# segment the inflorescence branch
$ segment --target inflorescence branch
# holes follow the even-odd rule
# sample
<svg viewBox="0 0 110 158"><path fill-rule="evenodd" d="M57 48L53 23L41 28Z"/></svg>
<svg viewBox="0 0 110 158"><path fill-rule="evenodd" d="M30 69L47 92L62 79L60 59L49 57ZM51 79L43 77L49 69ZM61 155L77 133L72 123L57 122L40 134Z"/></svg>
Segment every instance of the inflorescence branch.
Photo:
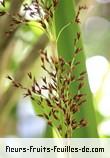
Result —
<svg viewBox="0 0 110 158"><path fill-rule="evenodd" d="M12 83L15 87L20 88L24 91L24 97L30 97L38 108L39 110L40 108L40 113L38 113L38 115L46 119L49 125L53 127L56 127L58 131L62 137L71 137L72 135L73 130L74 130L81 127L85 127L87 123L83 118L79 121L76 120L75 115L76 113L80 112L80 109L82 105L86 102L86 95L82 93L81 92L81 88L82 89L84 85L84 81L86 72L84 71L80 73L78 77L75 76L75 70L80 63L80 62L75 63L75 61L73 64L73 60L69 62L66 62L63 58L59 57L58 59L52 57L52 56L49 58L46 51L40 49L40 53L42 65L41 66L44 71L50 76L51 80L52 81L48 81L47 77L42 77L42 81L43 83L41 87L39 83L38 83L30 71L27 75L30 80L31 80L32 84L30 88L26 88L25 86L20 83L16 82L12 77L8 76L8 79L12 81ZM71 84L77 84L77 91L74 95L74 93L71 94ZM74 53L73 58L76 58L77 54L81 53L80 52L78 48ZM48 93L48 97L45 97L44 92L45 91L49 92ZM51 67L52 71L48 68L46 67Z"/></svg>

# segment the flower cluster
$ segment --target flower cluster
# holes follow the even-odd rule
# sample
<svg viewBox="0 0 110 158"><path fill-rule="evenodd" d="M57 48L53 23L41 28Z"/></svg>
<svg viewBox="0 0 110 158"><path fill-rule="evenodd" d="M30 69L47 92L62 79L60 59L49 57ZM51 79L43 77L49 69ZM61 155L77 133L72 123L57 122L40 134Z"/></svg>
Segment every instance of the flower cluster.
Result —
<svg viewBox="0 0 110 158"><path fill-rule="evenodd" d="M75 19L76 24L77 23L80 23L80 19L79 16L81 12L81 10L83 10L87 9L87 8L86 4L85 6L79 6Z"/></svg>
<svg viewBox="0 0 110 158"><path fill-rule="evenodd" d="M43 29L46 30L47 30L48 27L52 21L53 15L56 7L58 3L58 0L52 0L51 3L47 3L46 1L40 0L33 0L30 4L26 3L24 3L21 7L20 11L14 15L11 15L9 12L5 11L0 11L0 16L2 16L6 14L9 16L11 16L12 20L11 24L10 25L9 31L5 33L8 35L14 31L12 30L15 30L16 29L18 25L23 24L28 24L28 22L33 21L34 21L40 24ZM3 1L1 0L0 2L5 8L5 1Z"/></svg>
<svg viewBox="0 0 110 158"><path fill-rule="evenodd" d="M21 10L20 15L24 17L25 19L29 20L33 20L41 24L41 26L43 29L47 29L48 26L50 22L52 22L53 15L56 7L58 3L58 0L52 0L51 3L47 3L46 1L40 0L34 0L30 3L32 4L27 4L26 2L23 6L23 10L21 7Z"/></svg>
<svg viewBox="0 0 110 158"><path fill-rule="evenodd" d="M41 25L43 21L43 24L45 20L49 22L49 20L53 17L53 13L54 9L56 6L58 2L54 0L53 0L51 4L47 4L43 1L34 0L30 3L32 4L26 4L28 3L23 4L23 5L20 12L21 15L25 17L23 18L25 18L36 21L41 22Z"/></svg>
<svg viewBox="0 0 110 158"><path fill-rule="evenodd" d="M84 71L79 74L79 76L75 76L75 70L80 63L81 62L76 62L75 59L77 55L77 54L82 50L77 48L74 53L73 60L69 62L67 62L62 58L61 57L57 59L58 58L51 57L49 58L46 52L42 50L40 52L42 65L42 69L50 76L51 80L49 83L46 77L42 77L43 86L40 86L31 72L28 73L28 77L32 82L31 88L27 88L20 83L16 82L12 77L8 76L8 79L10 79L15 87L23 89L25 91L24 96L25 97L29 96L32 100L34 105L37 110L38 115L46 119L49 125L55 128L59 132L62 137L71 137L72 135L73 130L74 130L81 127L85 127L87 123L83 118L79 121L76 120L75 114L79 112L81 107L86 101L86 95L80 92L84 85L85 74L86 72ZM71 93L71 85L75 83L77 91L76 90L75 93L73 88ZM48 97L44 97L44 91L48 91ZM51 69L50 69L46 67L51 67ZM76 35L79 37L79 34Z"/></svg>

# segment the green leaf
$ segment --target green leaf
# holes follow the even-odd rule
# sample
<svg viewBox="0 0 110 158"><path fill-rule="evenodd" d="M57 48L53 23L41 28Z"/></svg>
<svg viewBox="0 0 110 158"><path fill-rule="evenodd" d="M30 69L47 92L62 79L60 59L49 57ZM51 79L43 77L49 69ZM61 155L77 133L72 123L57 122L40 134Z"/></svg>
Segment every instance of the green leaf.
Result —
<svg viewBox="0 0 110 158"><path fill-rule="evenodd" d="M95 112L94 110L92 97L89 86L88 82L88 78L86 76L85 85L85 86L81 92L87 95L87 99L86 103L82 106L80 113L77 115L78 119L85 118L88 122L88 126L85 128L77 129L74 134L73 132L73 137L98 137L97 130L97 126L95 116ZM58 54L58 55L63 57L67 61L72 59L72 56L75 48L74 45L74 40L76 36L77 32L80 32L80 30L77 24L71 24L63 30L57 42ZM57 10L56 8L55 21L56 33L56 37L58 37L59 33L62 28L73 20L75 19L75 3L73 3L73 0L63 1L65 0L60 0L59 3ZM80 64L76 71L75 72L77 76L81 71L82 71L86 70L85 61L85 57L84 52L83 43L81 39L78 44L78 47L82 48L83 50L78 56L76 60L81 62L80 63ZM71 93L72 91L72 94L76 87L76 85L75 85L71 87Z"/></svg>

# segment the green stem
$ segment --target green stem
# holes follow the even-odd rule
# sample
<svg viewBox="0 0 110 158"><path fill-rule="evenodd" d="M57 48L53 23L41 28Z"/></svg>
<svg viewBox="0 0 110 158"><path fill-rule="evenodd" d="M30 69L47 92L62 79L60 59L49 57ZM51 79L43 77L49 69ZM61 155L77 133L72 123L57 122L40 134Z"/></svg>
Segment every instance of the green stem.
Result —
<svg viewBox="0 0 110 158"><path fill-rule="evenodd" d="M68 23L62 27L58 34L56 41L57 43L59 39L61 34L65 29L71 25L71 22Z"/></svg>

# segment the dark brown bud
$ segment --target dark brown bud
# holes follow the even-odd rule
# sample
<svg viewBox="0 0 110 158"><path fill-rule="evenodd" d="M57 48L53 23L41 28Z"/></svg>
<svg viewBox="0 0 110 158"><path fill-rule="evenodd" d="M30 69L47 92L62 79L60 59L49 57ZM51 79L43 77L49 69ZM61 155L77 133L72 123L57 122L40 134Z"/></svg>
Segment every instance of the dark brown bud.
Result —
<svg viewBox="0 0 110 158"><path fill-rule="evenodd" d="M24 98L29 96L29 93L25 93L27 94L24 94Z"/></svg>
<svg viewBox="0 0 110 158"><path fill-rule="evenodd" d="M54 7L56 7L58 4L58 0L53 0Z"/></svg>
<svg viewBox="0 0 110 158"><path fill-rule="evenodd" d="M80 61L79 61L75 63L75 65L79 65L80 63Z"/></svg>
<svg viewBox="0 0 110 158"><path fill-rule="evenodd" d="M53 113L53 117L57 120L58 120L58 118L55 113L54 111Z"/></svg>
<svg viewBox="0 0 110 158"><path fill-rule="evenodd" d="M86 4L85 6L79 6L79 10L86 9L87 9L87 8Z"/></svg>
<svg viewBox="0 0 110 158"><path fill-rule="evenodd" d="M84 75L88 72L84 71L80 73L80 76Z"/></svg>
<svg viewBox="0 0 110 158"><path fill-rule="evenodd" d="M79 106L86 102L86 98L85 100L83 100L78 104Z"/></svg>
<svg viewBox="0 0 110 158"><path fill-rule="evenodd" d="M40 87L38 83L36 82L38 81L35 81L35 85L40 89Z"/></svg>
<svg viewBox="0 0 110 158"><path fill-rule="evenodd" d="M41 60L44 65L44 56L41 55Z"/></svg>
<svg viewBox="0 0 110 158"><path fill-rule="evenodd" d="M62 109L64 114L66 113L66 109L62 107L60 108Z"/></svg>
<svg viewBox="0 0 110 158"><path fill-rule="evenodd" d="M55 86L51 84L52 89L56 91L57 93L57 90Z"/></svg>
<svg viewBox="0 0 110 158"><path fill-rule="evenodd" d="M7 78L12 81L13 80L11 76L8 75Z"/></svg>
<svg viewBox="0 0 110 158"><path fill-rule="evenodd" d="M31 90L29 89L27 90L29 95L32 96Z"/></svg>
<svg viewBox="0 0 110 158"><path fill-rule="evenodd" d="M47 105L50 107L52 107L51 103L49 99L46 99Z"/></svg>
<svg viewBox="0 0 110 158"><path fill-rule="evenodd" d="M1 3L4 8L5 6L5 0L3 0Z"/></svg>
<svg viewBox="0 0 110 158"><path fill-rule="evenodd" d="M46 6L46 10L50 11L49 10L51 9L52 5L51 3L47 8Z"/></svg>
<svg viewBox="0 0 110 158"><path fill-rule="evenodd" d="M75 51L75 54L78 54L82 49L81 48L77 48Z"/></svg>
<svg viewBox="0 0 110 158"><path fill-rule="evenodd" d="M50 94L52 94L52 89L50 88L48 88Z"/></svg>
<svg viewBox="0 0 110 158"><path fill-rule="evenodd" d="M58 102L58 98L55 96L54 95L53 100L56 100L54 101Z"/></svg>
<svg viewBox="0 0 110 158"><path fill-rule="evenodd" d="M46 77L43 77L42 79L45 84L47 84Z"/></svg>
<svg viewBox="0 0 110 158"><path fill-rule="evenodd" d="M81 81L85 79L84 78L86 77L82 76L78 78L77 81Z"/></svg>
<svg viewBox="0 0 110 158"><path fill-rule="evenodd" d="M61 110L62 108L60 103L56 103L57 107L58 106Z"/></svg>
<svg viewBox="0 0 110 158"><path fill-rule="evenodd" d="M41 94L41 89L37 90L36 90L38 94L42 95Z"/></svg>
<svg viewBox="0 0 110 158"><path fill-rule="evenodd" d="M50 10L49 14L52 19L53 16L53 12Z"/></svg>
<svg viewBox="0 0 110 158"><path fill-rule="evenodd" d="M28 76L31 80L32 78L32 73L30 72L29 71Z"/></svg>
<svg viewBox="0 0 110 158"><path fill-rule="evenodd" d="M80 126L83 127L87 126L87 121L83 119L81 120L80 121Z"/></svg>
<svg viewBox="0 0 110 158"><path fill-rule="evenodd" d="M55 78L56 76L56 72L55 74L52 72L48 73L51 74L49 75Z"/></svg>
<svg viewBox="0 0 110 158"><path fill-rule="evenodd" d="M49 90L48 89L47 87L43 85L41 88L41 89L45 90Z"/></svg>
<svg viewBox="0 0 110 158"><path fill-rule="evenodd" d="M61 94L65 93L64 92L65 87L62 87L61 90Z"/></svg>
<svg viewBox="0 0 110 158"><path fill-rule="evenodd" d="M75 100L76 100L76 101L81 99L84 95L85 94L78 94L80 95L76 95L72 98Z"/></svg>
<svg viewBox="0 0 110 158"><path fill-rule="evenodd" d="M75 21L77 23L81 23L79 18L76 18Z"/></svg>
<svg viewBox="0 0 110 158"><path fill-rule="evenodd" d="M35 100L35 98L31 96L31 98L34 102Z"/></svg>
<svg viewBox="0 0 110 158"><path fill-rule="evenodd" d="M73 106L72 110L73 112L74 113L79 112L80 108L79 106Z"/></svg>
<svg viewBox="0 0 110 158"><path fill-rule="evenodd" d="M57 86L56 82L57 84L56 78L52 77L52 79L54 83L55 87L57 87Z"/></svg>
<svg viewBox="0 0 110 158"><path fill-rule="evenodd" d="M34 76L33 83L36 84L36 78Z"/></svg>
<svg viewBox="0 0 110 158"><path fill-rule="evenodd" d="M75 129L79 126L77 124L72 124L72 129Z"/></svg>
<svg viewBox="0 0 110 158"><path fill-rule="evenodd" d="M78 91L79 90L85 85L83 84L85 83L81 82L78 87Z"/></svg>
<svg viewBox="0 0 110 158"><path fill-rule="evenodd" d="M43 115L42 114L38 114L39 117L43 117Z"/></svg>
<svg viewBox="0 0 110 158"><path fill-rule="evenodd" d="M48 121L49 119L48 115L44 113L44 116Z"/></svg>
<svg viewBox="0 0 110 158"><path fill-rule="evenodd" d="M44 17L44 18L48 23L49 21L49 17L50 19L49 14L46 14Z"/></svg>
<svg viewBox="0 0 110 158"><path fill-rule="evenodd" d="M75 75L71 76L71 81L74 81L75 79Z"/></svg>
<svg viewBox="0 0 110 158"><path fill-rule="evenodd" d="M45 29L46 29L46 24L43 22L41 22L41 26Z"/></svg>
<svg viewBox="0 0 110 158"><path fill-rule="evenodd" d="M50 57L53 64L55 64L56 60L55 57L52 56Z"/></svg>
<svg viewBox="0 0 110 158"><path fill-rule="evenodd" d="M17 88L21 87L20 86L19 83L17 83L14 81L12 81L14 87L15 86Z"/></svg>
<svg viewBox="0 0 110 158"><path fill-rule="evenodd" d="M52 126L52 123L49 119L48 124L50 126Z"/></svg>
<svg viewBox="0 0 110 158"><path fill-rule="evenodd" d="M60 125L56 128L60 131L62 130L62 126Z"/></svg>
<svg viewBox="0 0 110 158"><path fill-rule="evenodd" d="M36 93L36 90L34 84L32 87L32 92L35 93Z"/></svg>
<svg viewBox="0 0 110 158"><path fill-rule="evenodd" d="M71 105L72 101L72 99L69 99L68 101L68 105Z"/></svg>
<svg viewBox="0 0 110 158"><path fill-rule="evenodd" d="M65 97L64 94L61 94L61 98L63 101Z"/></svg>
<svg viewBox="0 0 110 158"><path fill-rule="evenodd" d="M45 70L46 70L45 66L43 65L40 66Z"/></svg>

